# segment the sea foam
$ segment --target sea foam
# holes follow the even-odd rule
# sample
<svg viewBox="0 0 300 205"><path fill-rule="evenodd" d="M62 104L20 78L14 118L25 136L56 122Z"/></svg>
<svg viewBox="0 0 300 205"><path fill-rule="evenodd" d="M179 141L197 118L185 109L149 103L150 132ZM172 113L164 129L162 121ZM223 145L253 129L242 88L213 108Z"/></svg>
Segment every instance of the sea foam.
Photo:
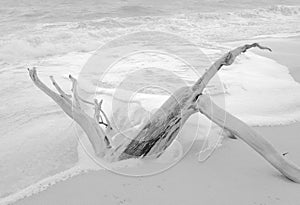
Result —
<svg viewBox="0 0 300 205"><path fill-rule="evenodd" d="M247 52L236 59L235 63L228 67L224 67L218 74L224 89L218 87L205 90L215 100L220 97L226 99L224 109L238 117L250 125L260 126L286 124L300 120L300 86L289 74L288 68L271 59L249 52ZM4 70L11 78L3 80L5 88L1 93L7 99L11 99L10 110L3 122L3 133L1 159L3 164L7 165L5 169L13 176L14 172L18 177L22 170L28 170L28 176L32 173L39 177L49 173L44 170L48 167L60 167L60 163L65 164L67 159L59 161L56 156L65 155L64 147L69 147L73 133L67 133L71 137L64 136L65 140L57 135L53 136L53 128L58 119L62 121L61 113L48 102L44 103L37 102L31 107L32 99L28 99L27 95L32 94L33 87L28 86L30 82L19 69L8 68ZM77 75L79 70L87 59L91 56L91 53L73 52L66 55L54 56L45 58L42 51L38 57L43 57L38 69L44 82L48 75L56 75L66 91L70 85L65 83L65 76L69 73ZM98 170L103 168L93 161L86 151L82 150L79 145L75 151L78 155L78 161L73 168L45 179L27 188L1 199L1 203L5 204L41 191L53 184L88 170ZM168 97L167 95L148 93L135 93L133 100L138 101L142 106L152 111L159 107ZM110 110L109 99L114 93L114 89L98 88L100 97L106 96L104 100L104 110ZM182 144L177 144L174 150L167 155L159 162L164 163L179 155ZM19 78L19 83L27 85L15 91L23 94L15 97L10 91L15 85L10 79ZM178 68L177 74L190 81L194 81L194 78ZM203 51L209 56L221 54L219 50L210 48ZM161 66L177 69L177 64L171 64L167 61L160 62ZM202 131L204 136L210 124L203 117ZM134 167L140 165L140 161L133 160L127 163ZM32 183L37 180L23 176L26 180L19 183ZM125 166L126 162L113 165L115 169ZM14 167L14 161L19 163L19 170L9 169ZM216 144L217 138L212 138L208 145ZM43 99L44 94L37 91L37 97ZM35 126L38 119L45 127ZM198 125L199 121L192 119L189 123ZM18 153L12 151L16 145L20 148ZM17 128L10 127L13 120ZM11 186L10 182L4 182L7 187ZM7 133L5 129L16 131ZM182 140L192 140L187 137ZM61 54L69 50L62 50ZM34 136L39 132L40 136ZM55 156L51 150L55 150ZM16 192L15 187L11 191ZM52 56L51 52L46 54ZM72 46L70 50L75 50ZM40 167L35 167L38 163ZM14 52L13 56L18 55Z"/></svg>
<svg viewBox="0 0 300 205"><path fill-rule="evenodd" d="M255 9L245 9L228 12L219 12L189 13L166 16L138 16L122 18L116 17L105 17L98 19L79 21L81 22L67 22L39 23L24 29L18 30L9 35L0 38L0 60L8 63L24 61L50 56L61 55L73 52L87 52L94 51L100 46L111 40L126 34L143 31L159 31L177 34L188 39L192 39L194 43L200 45L204 43L219 41L231 41L250 38L261 35L275 35L279 33L282 35L288 35L299 31L299 26L300 6L293 6L277 5L271 7Z"/></svg>
<svg viewBox="0 0 300 205"><path fill-rule="evenodd" d="M224 67L218 74L225 90L211 89L206 92L211 95L213 100L217 100L217 98L224 97L226 103L223 108L229 112L235 115L250 125L273 125L286 124L300 120L300 85L292 79L289 73L288 68L271 59L255 54L251 52L247 52L236 59L235 63L228 67ZM1 203L6 204L46 189L50 185L88 170L99 170L104 168L95 163L89 155L90 151L87 152L81 149L79 144L77 149L78 161L73 168L45 179L29 187L4 198L2 198ZM132 100L137 101L144 107L149 109L150 111L160 106L168 97L168 95L145 93L137 93ZM111 112L110 99L114 92L114 89L104 88L98 88L98 94L104 98L103 109L107 110L108 114ZM206 131L202 131L208 129L210 125L204 116L200 122L193 118L187 122L202 127L199 131L203 132L202 137L205 136ZM184 140L193 140L187 137L181 138L183 143L172 152L174 153L159 161L163 163L172 159L180 150L180 146L184 144ZM136 166L141 165L139 161L127 162L127 165ZM212 138L208 146L215 144L218 138ZM116 170L119 167L124 167L126 163L113 165ZM52 68L64 76L66 71L57 69ZM56 62L63 62L62 57L54 58ZM74 69L70 69L71 72L76 70L77 66L74 65ZM34 157L39 155L30 155L34 162ZM48 70L47 75L51 73ZM211 52L215 54L219 52ZM51 62L45 61L49 64ZM9 161L3 163L9 163ZM9 160L14 161L14 159Z"/></svg>

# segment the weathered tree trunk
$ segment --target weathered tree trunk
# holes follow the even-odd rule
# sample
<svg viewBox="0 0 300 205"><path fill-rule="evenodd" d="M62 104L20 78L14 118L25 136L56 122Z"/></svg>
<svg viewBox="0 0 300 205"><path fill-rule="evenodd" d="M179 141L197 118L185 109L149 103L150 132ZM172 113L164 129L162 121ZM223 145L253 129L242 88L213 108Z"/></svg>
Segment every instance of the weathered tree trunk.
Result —
<svg viewBox="0 0 300 205"><path fill-rule="evenodd" d="M113 161L135 158L149 157L156 158L160 156L176 137L182 126L191 115L199 111L223 128L223 127L233 135L242 139L259 153L286 177L291 180L300 183L300 170L294 165L289 162L276 151L270 143L256 133L248 126L244 123L215 105L205 96L202 93L209 81L217 72L223 66L231 65L237 56L242 53L253 47L270 50L269 48L263 47L256 43L252 44L239 47L229 52L214 63L192 87L184 87L177 90L159 109L132 140L125 139L122 143L113 148L106 134L99 125L99 119L102 119L100 113L103 115L107 123L101 122L112 129L108 120L105 114L97 100L93 103L82 100L77 93L77 83L75 79L69 76L73 83L73 98L62 91L52 77L51 78L53 84L59 93L57 94L44 85L38 78L35 68L29 70L30 76L34 83L39 88L49 96L63 109L66 114L77 122L83 129L87 135L98 157L105 157L106 160ZM93 118L84 113L80 106L80 102L88 103L95 106L95 113ZM213 108L214 112L209 111Z"/></svg>
<svg viewBox="0 0 300 205"><path fill-rule="evenodd" d="M269 48L263 47L255 43L256 44L247 45L239 47L229 52L214 63L192 87L185 87L178 90L171 96L151 118L150 120L132 141L126 147L120 156L119 160L135 157L142 157L146 156L151 157L159 157L165 149L173 142L181 127L192 114L196 112L193 108L197 101L197 99L202 93L209 81L223 65L231 65L239 54L253 47L257 47L270 50Z"/></svg>

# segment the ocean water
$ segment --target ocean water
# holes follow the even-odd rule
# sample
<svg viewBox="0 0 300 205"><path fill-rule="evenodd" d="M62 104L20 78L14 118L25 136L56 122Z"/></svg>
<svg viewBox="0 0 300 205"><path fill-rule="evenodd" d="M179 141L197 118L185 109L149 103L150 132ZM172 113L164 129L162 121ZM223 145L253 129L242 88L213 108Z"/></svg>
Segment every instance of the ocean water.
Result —
<svg viewBox="0 0 300 205"><path fill-rule="evenodd" d="M80 154L73 122L43 93L34 86L28 76L26 68L36 66L41 78L50 86L48 76L53 74L66 91L70 86L65 77L70 73L76 76L88 60L99 47L112 40L127 34L145 31L157 31L175 34L190 41L195 45L199 46L212 62L229 49L224 43L237 40L254 39L258 36L283 37L300 34L300 5L298 1L230 1L224 0L176 1L132 1L128 0L108 1L99 1L89 0L84 2L55 0L46 2L38 0L18 1L0 0L0 95L0 195L3 204L44 189L48 185L83 171L78 164L83 166L86 162ZM237 59L235 64L219 73L224 93L212 89L207 91L217 97L221 95L225 98L226 109L252 125L272 125L285 124L300 120L300 85L289 75L288 68L270 59L248 52ZM139 66L154 67L168 67L176 72L185 82L192 83L198 78L187 73L179 61L158 55L137 56L115 65L116 74L109 77L105 89L113 89L116 85L119 73L126 75L127 69ZM141 86L154 79L173 89L182 86L162 73L142 72L135 83ZM162 93L154 89L137 95L136 100L144 103L144 107L159 106L167 97L169 93ZM200 73L209 66L210 61L205 61L198 69Z"/></svg>

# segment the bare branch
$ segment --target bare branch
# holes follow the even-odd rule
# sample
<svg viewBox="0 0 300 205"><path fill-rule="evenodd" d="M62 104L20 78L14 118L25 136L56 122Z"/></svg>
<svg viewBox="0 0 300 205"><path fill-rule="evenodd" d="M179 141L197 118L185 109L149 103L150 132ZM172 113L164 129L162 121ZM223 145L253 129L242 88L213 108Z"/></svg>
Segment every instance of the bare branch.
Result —
<svg viewBox="0 0 300 205"><path fill-rule="evenodd" d="M97 99L94 99L94 118L98 123L106 126L107 128L112 129L112 128L109 121L106 116L105 112L103 111L101 107L102 105L103 99L102 101L101 99L99 103ZM104 115L106 122L106 123L104 122L102 117L101 114L105 114Z"/></svg>
<svg viewBox="0 0 300 205"><path fill-rule="evenodd" d="M113 129L109 120L107 116L103 110L102 111L101 107L103 100L101 100L100 103L100 109L99 110L101 114L102 114L105 119L107 126L108 129L112 130Z"/></svg>
<svg viewBox="0 0 300 205"><path fill-rule="evenodd" d="M200 95L197 102L197 109L203 114L215 123L222 127L223 127L245 142L255 150L262 156L287 178L295 182L300 183L300 170L297 166L290 162L285 158L265 139L246 124L240 120L216 105L209 97L205 95ZM223 117L226 116L226 119Z"/></svg>
<svg viewBox="0 0 300 205"><path fill-rule="evenodd" d="M105 158L112 161L132 158L151 157L156 158L160 156L172 142L176 137L183 125L192 114L199 111L221 127L224 127L227 132L242 139L268 161L285 176L291 180L300 183L300 172L299 168L290 162L275 150L273 146L257 133L244 123L217 106L206 96L202 94L204 88L215 74L220 70L223 65L227 66L232 64L237 56L251 48L256 47L272 51L268 48L255 43L245 45L232 50L214 63L192 87L184 87L177 90L151 117L131 140L125 139L124 144L120 144L116 147L112 149L109 141L105 133L98 124L102 124L106 126L111 130L112 128L107 116L101 108L103 101L95 100L93 103L81 98L78 94L78 90L77 80L70 75L69 77L72 82L73 101L75 105L72 110L72 104L70 98L51 77L52 82L59 94L55 93L38 79L35 68L29 71L30 76L36 86L49 96L72 118L80 125L87 135L95 151L96 155L101 157L106 154ZM80 101L94 106L94 117L88 116L80 107ZM102 121L105 117L105 122Z"/></svg>
<svg viewBox="0 0 300 205"><path fill-rule="evenodd" d="M78 87L77 87L78 85L77 80L73 77L71 76L73 75L69 75L69 78L72 82L72 90L71 88L73 95L74 106L79 108L80 110L81 108L79 100L78 89L77 91Z"/></svg>
<svg viewBox="0 0 300 205"><path fill-rule="evenodd" d="M86 133L90 141L97 156L103 157L107 149L111 149L110 143L104 132L100 127L99 124L95 122L93 118L90 117L79 108L81 107L76 107L72 106L70 99L65 96L65 92L55 83L56 89L63 95L59 95L50 89L39 79L35 68L31 69L28 69L30 77L36 86L55 101L69 117L75 120ZM76 79L71 76L70 78L73 83L73 89L74 97L78 100L77 91L76 89L77 83Z"/></svg>
<svg viewBox="0 0 300 205"><path fill-rule="evenodd" d="M73 118L72 108L72 104L67 99L62 96L59 95L47 87L38 77L37 72L35 67L31 69L28 68L29 73L30 77L35 85L50 97L60 106L69 117Z"/></svg>
<svg viewBox="0 0 300 205"><path fill-rule="evenodd" d="M99 121L102 122L103 121L101 115L100 114L101 104L100 106L97 99L94 99L94 118L98 123Z"/></svg>
<svg viewBox="0 0 300 205"><path fill-rule="evenodd" d="M52 83L61 96L71 104L72 104L71 100L70 100L72 96L65 93L56 82L53 76L50 76L50 81L51 79Z"/></svg>
<svg viewBox="0 0 300 205"><path fill-rule="evenodd" d="M89 101L85 100L78 95L78 99L83 102L90 105L94 105L95 104Z"/></svg>
<svg viewBox="0 0 300 205"><path fill-rule="evenodd" d="M192 91L194 92L193 96L193 101L196 101L198 96L201 94L208 83L213 77L221 68L223 65L227 66L232 64L237 56L245 52L249 49L254 47L258 47L258 48L267 50L272 51L270 48L262 46L257 43L252 43L254 44L247 44L245 45L232 50L216 61L203 75L192 87Z"/></svg>

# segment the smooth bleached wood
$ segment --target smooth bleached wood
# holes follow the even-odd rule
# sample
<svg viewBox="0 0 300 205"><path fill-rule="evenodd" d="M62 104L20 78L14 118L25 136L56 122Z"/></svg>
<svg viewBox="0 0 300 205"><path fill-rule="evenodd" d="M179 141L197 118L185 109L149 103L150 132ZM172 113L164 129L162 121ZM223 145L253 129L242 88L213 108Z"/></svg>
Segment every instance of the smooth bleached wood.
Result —
<svg viewBox="0 0 300 205"><path fill-rule="evenodd" d="M251 48L256 47L261 49L272 50L256 43L245 45L232 50L223 56L214 63L192 87L183 87L174 92L166 101L151 117L143 126L131 140L127 138L112 147L111 143L103 130L100 126L101 123L107 125L108 129L113 129L105 113L101 108L101 103L95 100L94 103L83 100L77 93L77 80L71 76L69 77L73 83L72 91L74 95L70 96L64 92L51 76L52 83L60 94L55 93L39 80L35 68L29 70L29 74L34 84L57 103L67 115L76 121L85 132L89 139L97 156L108 161L118 161L133 158L157 158L169 147L188 118L193 114L199 111L221 127L224 128L234 136L241 138L243 140L268 161L285 176L292 181L300 183L300 173L298 168L286 159L274 149L272 145L261 136L254 132L251 128L241 121L218 107L208 98L202 94L203 90L216 73L224 66L228 66L232 64L237 56ZM80 101L94 107L95 112L93 117L88 116L80 107ZM106 122L103 122L102 115ZM212 113L210 109L214 109Z"/></svg>
<svg viewBox="0 0 300 205"><path fill-rule="evenodd" d="M197 109L203 114L215 123L222 127L223 127L235 136L241 139L245 142L256 151L263 157L280 172L286 177L291 180L295 182L300 183L300 169L281 154L263 137L245 123L240 120L224 110L215 104L209 97L205 95L201 95L198 100Z"/></svg>
<svg viewBox="0 0 300 205"><path fill-rule="evenodd" d="M61 94L60 95L53 91L49 88L39 79L35 68L31 69L28 69L30 77L36 86L56 102L67 115L79 124L84 131L88 137L92 145L96 155L100 157L104 156L106 151L110 146L107 141L104 131L100 128L93 118L92 118L85 113L78 107L73 106L69 97L65 94L52 77L52 82L56 88ZM76 81L75 79L71 77L73 81L73 96L77 96L76 89L76 85L74 85Z"/></svg>
<svg viewBox="0 0 300 205"><path fill-rule="evenodd" d="M174 93L169 98L151 118L132 141L124 148L124 144L120 149L124 150L120 156L119 160L135 157L159 157L162 153L174 140L182 126L186 121L195 111L192 107L195 103L212 77L220 70L222 66L227 66L232 64L237 56L251 48L256 47L271 51L271 49L262 46L256 43L251 44L247 44L232 50L216 61L203 75L192 87L187 87L181 88Z"/></svg>

